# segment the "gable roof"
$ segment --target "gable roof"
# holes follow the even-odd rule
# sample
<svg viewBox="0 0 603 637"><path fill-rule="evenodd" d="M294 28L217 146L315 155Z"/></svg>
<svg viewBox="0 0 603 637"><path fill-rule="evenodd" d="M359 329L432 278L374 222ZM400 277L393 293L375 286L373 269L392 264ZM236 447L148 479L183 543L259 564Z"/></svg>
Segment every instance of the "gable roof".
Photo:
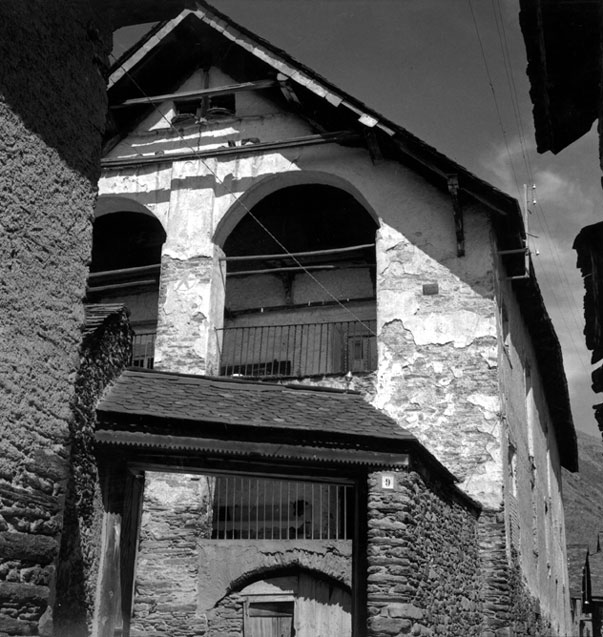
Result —
<svg viewBox="0 0 603 637"><path fill-rule="evenodd" d="M313 123L319 122L322 132L313 143L337 141L339 134L357 133L357 142L370 148L377 144L384 156L407 165L437 187L447 191L450 176L456 176L461 196L480 202L493 213L493 223L499 249L524 249L526 235L521 211L517 200L474 175L406 130L365 105L289 55L235 22L202 0L197 0L197 10L186 10L172 20L157 26L137 49L131 50L112 67L109 79L109 102L114 108L127 99L167 93L176 89L199 65L201 60L219 59L226 73L238 81L277 79L280 86L269 89L271 97L284 103L302 116L309 111ZM578 469L577 444L560 346L530 263L530 277L512 282L523 316L533 341L556 434L563 466L572 472ZM143 104L113 112L121 129L117 134L123 136L154 108L152 104ZM209 151L220 156L243 152L259 152L261 144L221 149ZM191 153L182 153L179 157L166 155L150 158L154 163L191 159ZM505 257L508 271L512 273L517 262L523 271L525 258L522 254L518 257ZM281 90L282 85L294 93L296 106L288 104ZM128 166L144 159L125 160ZM119 166L119 160L103 165ZM270 143L261 148L267 150Z"/></svg>
<svg viewBox="0 0 603 637"><path fill-rule="evenodd" d="M303 106L324 110L319 114L321 123L332 125L334 118L365 133L376 132L389 151L441 186L446 186L449 175L458 175L460 188L468 195L501 215L513 219L514 232L525 238L520 207L515 199L474 175L461 166L409 132L334 85L329 81L285 52L238 24L203 0L198 0L196 10L185 10L177 17L156 27L147 34L139 46L126 52L111 68L108 83L110 104L114 107L129 98L168 92L175 89L198 65L202 56L210 56L209 49L217 50L212 57L217 58L236 81L261 80L283 76ZM152 110L152 106L143 105L122 135L129 131L133 125ZM236 64L243 56L245 65ZM245 76L240 77L240 68L244 68Z"/></svg>

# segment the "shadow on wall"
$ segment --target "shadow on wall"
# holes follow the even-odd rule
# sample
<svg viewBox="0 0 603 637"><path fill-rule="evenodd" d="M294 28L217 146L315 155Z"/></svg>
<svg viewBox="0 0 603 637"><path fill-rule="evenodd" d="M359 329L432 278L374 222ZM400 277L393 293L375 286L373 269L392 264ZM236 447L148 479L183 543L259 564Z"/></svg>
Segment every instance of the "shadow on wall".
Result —
<svg viewBox="0 0 603 637"><path fill-rule="evenodd" d="M413 262L423 261L426 256L433 265L431 273L423 267L424 277L437 278L437 264L471 288L475 294L490 299L494 297L491 228L487 213L468 201L464 202L466 249L466 257L457 258L453 208L448 193L442 192L418 175L392 162L374 175L382 177L373 183L366 182L357 186L337 175L325 171L299 170L276 174L272 173L251 177L235 178L231 172L219 181L214 175L192 176L173 179L171 189L194 190L211 189L215 201L232 194L234 202L220 220L213 235L213 242L222 247L234 228L248 212L267 197L280 190L292 186L310 185L329 186L342 190L356 200L379 225L387 224L390 229L403 235L384 248L398 264L398 269L413 268ZM159 189L133 193L116 193L117 196L133 197L141 204L165 202L167 190ZM392 192L404 193L404 197L392 203L378 189L388 184L400 184ZM282 157L298 168L298 155L295 150L281 150ZM218 164L233 162L231 158L216 158ZM371 205L367 199L375 200L378 205Z"/></svg>
<svg viewBox="0 0 603 637"><path fill-rule="evenodd" d="M393 277L415 275L422 279L435 278L444 270L468 286L474 294L489 299L494 298L491 226L487 212L468 202L464 202L466 246L466 256L458 259L452 203L448 194L440 191L423 178L392 162L381 171L377 166L374 180L353 184L338 175L324 171L300 170L268 175L250 180L256 182L241 194L219 222L214 233L213 242L222 248L235 227L247 213L276 192L292 186L328 186L342 191L355 200L377 224L377 236L384 240L380 262L392 270L400 270ZM219 184L214 182L213 188L216 198L232 191L240 192L238 182ZM387 185L397 184L392 193L404 193L404 198L393 202L387 199ZM294 166L297 158L293 151L280 151Z"/></svg>

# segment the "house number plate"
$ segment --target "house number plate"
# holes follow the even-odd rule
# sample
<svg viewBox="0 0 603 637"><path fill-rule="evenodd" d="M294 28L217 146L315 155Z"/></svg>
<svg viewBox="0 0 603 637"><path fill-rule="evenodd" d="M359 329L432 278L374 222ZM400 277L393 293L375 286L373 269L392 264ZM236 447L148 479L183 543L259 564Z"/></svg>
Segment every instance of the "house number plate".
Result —
<svg viewBox="0 0 603 637"><path fill-rule="evenodd" d="M395 479L394 474L388 473L381 475L381 485L382 489L393 490L395 487Z"/></svg>

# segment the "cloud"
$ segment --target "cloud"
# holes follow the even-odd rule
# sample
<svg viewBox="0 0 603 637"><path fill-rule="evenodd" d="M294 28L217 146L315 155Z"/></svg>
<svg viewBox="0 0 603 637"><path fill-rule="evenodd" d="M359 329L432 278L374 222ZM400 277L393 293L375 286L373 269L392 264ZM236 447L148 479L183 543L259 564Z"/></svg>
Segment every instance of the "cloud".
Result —
<svg viewBox="0 0 603 637"><path fill-rule="evenodd" d="M592 431L594 424L591 405L602 397L596 397L590 389L590 354L585 347L584 336L583 299L584 289L580 274L576 267L576 254L572 247L574 238L583 226L601 221L602 197L595 161L584 151L586 147L568 149L569 153L558 155L536 155L534 143L520 144L518 137L507 142L492 145L488 153L481 156L481 166L487 179L516 198L523 204L523 184L528 182L528 164L534 177L536 205L531 205L532 214L528 218L530 235L529 243L538 280L547 309L555 326L562 348L576 426Z"/></svg>

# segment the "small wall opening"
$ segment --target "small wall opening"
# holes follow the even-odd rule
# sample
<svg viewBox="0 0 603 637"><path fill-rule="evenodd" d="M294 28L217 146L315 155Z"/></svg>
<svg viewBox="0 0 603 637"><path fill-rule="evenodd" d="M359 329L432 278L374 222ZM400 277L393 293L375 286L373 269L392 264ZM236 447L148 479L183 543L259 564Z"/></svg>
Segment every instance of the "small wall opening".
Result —
<svg viewBox="0 0 603 637"><path fill-rule="evenodd" d="M377 224L365 208L348 192L326 184L305 184L285 187L264 197L243 216L224 242L226 281L225 310L220 374L257 377L296 377L371 372L377 367L375 283L375 236Z"/></svg>

